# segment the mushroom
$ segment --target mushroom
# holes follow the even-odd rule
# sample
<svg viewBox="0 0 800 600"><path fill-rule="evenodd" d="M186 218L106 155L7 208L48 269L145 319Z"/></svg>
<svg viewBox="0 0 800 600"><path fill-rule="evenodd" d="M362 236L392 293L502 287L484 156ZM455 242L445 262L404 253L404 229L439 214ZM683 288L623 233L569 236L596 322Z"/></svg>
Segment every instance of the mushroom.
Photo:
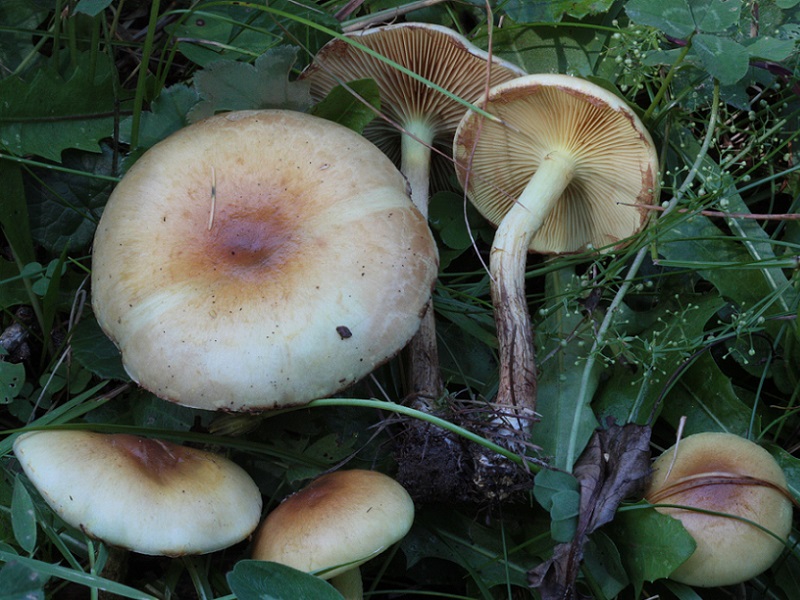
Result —
<svg viewBox="0 0 800 600"><path fill-rule="evenodd" d="M653 464L653 471L645 495L658 511L678 519L698 544L693 554L670 575L671 579L691 586L714 587L737 584L756 576L771 566L782 552L792 528L792 506L784 473L773 457L763 448L751 441L730 433L706 432L688 436L662 454Z"/></svg>
<svg viewBox="0 0 800 600"><path fill-rule="evenodd" d="M427 224L409 199L406 181L389 159L361 136L335 123L294 111L266 110L224 113L181 129L146 152L129 170L111 196L100 221L94 243L92 279L94 311L103 330L120 348L125 369L136 382L160 397L195 408L240 411L301 404L346 388L397 353L417 330L437 275L438 254Z"/></svg>
<svg viewBox="0 0 800 600"><path fill-rule="evenodd" d="M126 434L108 434L79 430L41 430L22 434L14 441L13 450L25 473L47 503L65 522L106 543L143 554L177 556L208 553L231 546L247 537L257 526L261 515L262 499L258 486L243 469L228 459L209 452L155 439L149 439Z"/></svg>
<svg viewBox="0 0 800 600"><path fill-rule="evenodd" d="M497 229L490 255L491 291L498 337L500 370L497 404L509 414L499 419L507 433L525 432L536 408L536 371L532 328L525 295L525 267L527 251L549 254L578 252L592 247L602 252L617 249L645 224L647 211L629 204L651 204L658 195L657 158L652 139L635 113L616 95L585 80L564 75L541 74L526 76L495 86L477 104L497 118L490 121L474 111L466 114L459 125L453 145L457 176L472 203Z"/></svg>
<svg viewBox="0 0 800 600"><path fill-rule="evenodd" d="M380 91L382 118L374 119L362 133L394 160L410 183L413 202L427 219L430 179L446 182L452 172L450 148L456 128L466 109L465 105L440 91L445 90L466 102L473 102L490 86L525 74L519 67L484 52L450 29L436 25L420 23L400 23L365 30L327 42L301 76L311 84L311 96L319 101L338 85L365 78L375 79ZM410 391L418 398L438 398L443 390L439 366L433 309L429 306L419 332L409 346ZM427 81L421 81L398 69L396 65L411 71Z"/></svg>
<svg viewBox="0 0 800 600"><path fill-rule="evenodd" d="M406 490L392 478L379 472L355 469L327 473L317 478L304 488L290 496L269 513L255 534L252 553L254 559L280 563L307 572L317 572L320 577L327 579L349 600L357 600L363 596L359 566L383 551L406 535L413 524L414 504Z"/></svg>

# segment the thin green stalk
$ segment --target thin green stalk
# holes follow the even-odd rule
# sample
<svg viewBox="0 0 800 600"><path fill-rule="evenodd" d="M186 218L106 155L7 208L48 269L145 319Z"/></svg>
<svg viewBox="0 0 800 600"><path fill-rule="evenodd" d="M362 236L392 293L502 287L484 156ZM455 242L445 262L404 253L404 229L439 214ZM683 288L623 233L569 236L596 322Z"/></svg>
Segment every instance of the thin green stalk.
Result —
<svg viewBox="0 0 800 600"><path fill-rule="evenodd" d="M605 343L605 337L613 322L617 311L631 286L648 252L648 246L644 245L637 253L617 293L612 301L598 330L583 371L571 429L566 458L566 466L571 472L577 453L577 438L580 413L580 407L589 402L588 391L592 371L596 362L597 356ZM719 101L720 95L719 82L715 79L714 84L712 104L707 128L703 142L696 158L684 181L660 216L660 220L672 212L682 197L692 184L699 171L714 138L719 110Z"/></svg>
<svg viewBox="0 0 800 600"><path fill-rule="evenodd" d="M677 59L671 66L659 89L650 105L643 115L643 122L648 123L654 111L660 104L670 87L673 79L677 72L678 68L685 58L691 48L691 37L690 35Z"/></svg>
<svg viewBox="0 0 800 600"><path fill-rule="evenodd" d="M134 148L138 147L138 142L140 123L144 100L148 70L148 66L153 49L155 32L158 20L158 16L160 5L160 0L153 0L150 10L150 16L147 33L145 39L138 76L134 101L133 108L131 132L131 147Z"/></svg>

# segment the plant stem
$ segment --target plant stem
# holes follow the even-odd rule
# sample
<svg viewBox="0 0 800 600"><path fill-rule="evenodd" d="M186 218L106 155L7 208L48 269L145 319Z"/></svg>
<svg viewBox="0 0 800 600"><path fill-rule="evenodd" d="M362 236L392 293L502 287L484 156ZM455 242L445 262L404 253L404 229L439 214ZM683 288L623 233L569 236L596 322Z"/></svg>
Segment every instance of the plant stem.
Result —
<svg viewBox="0 0 800 600"><path fill-rule="evenodd" d="M525 295L525 268L528 250L532 238L539 229L571 180L573 172L573 162L563 154L554 151L544 159L516 202L503 219L496 232L490 255L491 291L499 348L499 385L496 401L500 409L512 408L512 418L501 416L500 420L513 431L526 431L535 410L537 383L532 326Z"/></svg>
<svg viewBox="0 0 800 600"><path fill-rule="evenodd" d="M585 364L581 379L581 384L570 434L566 458L566 468L571 472L577 453L577 438L580 407L591 400L588 396L588 389L591 372L596 362L596 357L605 343L605 337L615 317L617 311L638 272L648 251L648 246L644 245L636 254L623 282L611 303L599 328ZM714 136L719 109L719 82L715 79L714 84L712 104L706 133L698 155L682 184L667 204L664 211L659 215L660 219L672 212L694 180L707 153Z"/></svg>

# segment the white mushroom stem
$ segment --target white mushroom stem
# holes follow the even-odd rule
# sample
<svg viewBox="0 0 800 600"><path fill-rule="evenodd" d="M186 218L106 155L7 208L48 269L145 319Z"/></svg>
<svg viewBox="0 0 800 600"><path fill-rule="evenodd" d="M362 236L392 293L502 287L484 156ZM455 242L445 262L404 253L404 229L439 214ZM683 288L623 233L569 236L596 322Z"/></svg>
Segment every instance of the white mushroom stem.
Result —
<svg viewBox="0 0 800 600"><path fill-rule="evenodd" d="M431 299L428 304L419 329L408 345L409 391L413 396L418 408L425 410L430 409L427 399L437 399L441 394L444 386L440 373L433 303ZM412 201L427 221L429 198L431 149L435 132L431 126L421 120L409 120L401 138L401 171L407 179L411 190Z"/></svg>
<svg viewBox="0 0 800 600"><path fill-rule="evenodd" d="M360 567L355 567L332 577L329 581L334 588L343 596L344 600L363 600L363 585L361 576Z"/></svg>
<svg viewBox="0 0 800 600"><path fill-rule="evenodd" d="M574 161L564 152L551 152L544 159L516 202L503 219L496 232L490 256L491 290L499 347L499 385L496 401L498 408L498 421L509 428L508 434L527 431L535 410L536 403L537 379L532 326L526 300L525 285L526 260L531 239L540 228L570 182L574 173Z"/></svg>

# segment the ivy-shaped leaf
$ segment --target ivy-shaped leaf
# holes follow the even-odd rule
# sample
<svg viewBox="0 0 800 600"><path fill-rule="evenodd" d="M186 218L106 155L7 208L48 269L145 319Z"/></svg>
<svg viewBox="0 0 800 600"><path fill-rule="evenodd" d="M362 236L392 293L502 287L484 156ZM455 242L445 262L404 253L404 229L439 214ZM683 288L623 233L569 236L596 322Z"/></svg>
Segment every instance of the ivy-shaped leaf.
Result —
<svg viewBox="0 0 800 600"><path fill-rule="evenodd" d="M519 23L549 23L561 21L564 15L580 19L588 15L607 11L613 5L613 0L508 0L503 5L503 9L508 17Z"/></svg>
<svg viewBox="0 0 800 600"><path fill-rule="evenodd" d="M274 562L251 560L242 560L237 563L227 577L228 584L238 600L295 600L299 598L305 598L323 600L342 600L342 595L335 590L329 583L320 578L287 566Z"/></svg>
<svg viewBox="0 0 800 600"><path fill-rule="evenodd" d="M151 103L149 111L142 113L139 128L139 135L138 140L139 148L145 149L152 146L174 132L189 124L188 115L191 110L199 101L200 97L196 89L183 84L176 84L163 90L159 96ZM120 140L126 143L130 143L131 139L132 118L130 117L120 122Z"/></svg>
<svg viewBox="0 0 800 600"><path fill-rule="evenodd" d="M194 75L194 84L202 100L190 111L189 120L194 121L208 117L220 111L255 109L285 109L299 111L307 111L311 106L310 83L301 81L289 82L289 74L297 59L297 49L288 45L269 49L252 64L230 61L218 61L211 63L204 69Z"/></svg>

